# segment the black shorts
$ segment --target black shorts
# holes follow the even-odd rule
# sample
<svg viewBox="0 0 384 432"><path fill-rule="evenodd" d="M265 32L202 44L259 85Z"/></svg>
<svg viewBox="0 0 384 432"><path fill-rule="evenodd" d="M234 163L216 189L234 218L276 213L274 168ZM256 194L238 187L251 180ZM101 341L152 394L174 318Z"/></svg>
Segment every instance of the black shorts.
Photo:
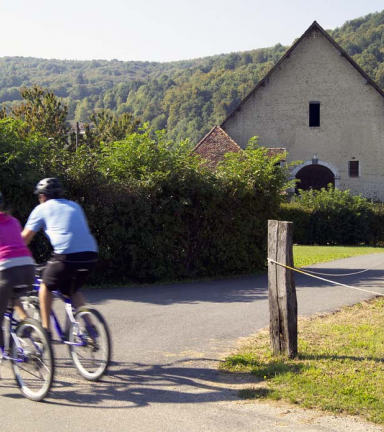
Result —
<svg viewBox="0 0 384 432"><path fill-rule="evenodd" d="M25 291L32 289L35 278L35 265L23 265L21 266L11 267L0 271L0 347L4 346L3 339L2 325L4 314L10 302L13 304L13 299L19 298L20 296L25 295Z"/></svg>
<svg viewBox="0 0 384 432"><path fill-rule="evenodd" d="M50 291L59 291L64 295L68 296L82 288L89 276L94 270L97 264L98 258L98 254L95 252L78 252L80 253L64 254L57 254L53 253L42 273L42 281Z"/></svg>

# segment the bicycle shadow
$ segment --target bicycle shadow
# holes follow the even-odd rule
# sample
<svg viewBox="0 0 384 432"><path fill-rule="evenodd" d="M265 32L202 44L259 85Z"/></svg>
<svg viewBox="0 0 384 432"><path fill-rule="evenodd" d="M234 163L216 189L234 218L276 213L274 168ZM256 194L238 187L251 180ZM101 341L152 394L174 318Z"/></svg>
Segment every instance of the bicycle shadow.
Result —
<svg viewBox="0 0 384 432"><path fill-rule="evenodd" d="M149 365L137 363L113 362L108 374L99 382L94 383L83 380L64 379L57 377L50 395L45 403L65 406L74 406L84 408L122 409L143 407L154 403L175 404L199 403L238 400L238 389L245 381L237 376L217 370L217 361L207 358L203 359L186 359L172 363L157 365ZM64 360L57 369L64 369L73 368L69 361ZM259 381L251 377L248 377L244 380L248 383ZM195 366L189 367L192 362ZM56 374L60 376L60 371Z"/></svg>

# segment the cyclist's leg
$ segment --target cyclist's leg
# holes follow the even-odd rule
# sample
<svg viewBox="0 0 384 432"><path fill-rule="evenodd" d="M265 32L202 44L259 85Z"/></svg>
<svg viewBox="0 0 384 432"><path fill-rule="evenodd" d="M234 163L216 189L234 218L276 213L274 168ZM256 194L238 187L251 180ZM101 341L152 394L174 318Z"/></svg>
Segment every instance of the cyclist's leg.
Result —
<svg viewBox="0 0 384 432"><path fill-rule="evenodd" d="M5 275L6 270L2 270L4 271L0 271L0 348L4 347L4 343L2 326L4 317L4 313L6 312L10 298L11 298L12 289L8 282L8 278L6 274ZM1 357L1 351L0 354Z"/></svg>
<svg viewBox="0 0 384 432"><path fill-rule="evenodd" d="M4 270L0 271L0 324L2 323L5 311L11 298L18 300L20 295L27 289L32 287L34 279L34 265L25 265L23 266L17 266L8 268ZM2 347L4 342L3 340L2 327L0 326L0 346Z"/></svg>
<svg viewBox="0 0 384 432"><path fill-rule="evenodd" d="M20 319L20 320L24 320L29 317L28 316L24 309L22 302L20 299L21 298L18 298L14 299L13 307L14 309L17 313Z"/></svg>
<svg viewBox="0 0 384 432"><path fill-rule="evenodd" d="M45 330L50 331L50 318L52 307L53 296L52 291L49 290L46 285L42 282L40 286L39 293L39 299L41 318L42 325Z"/></svg>
<svg viewBox="0 0 384 432"><path fill-rule="evenodd" d="M50 332L50 319L52 308L53 295L51 291L61 290L61 286L69 283L70 279L65 263L60 260L60 256L54 255L48 260L47 264L42 273L42 280L39 291L39 298L41 318L43 327L46 331Z"/></svg>
<svg viewBox="0 0 384 432"><path fill-rule="evenodd" d="M68 256L70 261L68 264L72 274L72 283L70 288L70 292L68 292L67 287L63 287L64 291L62 289L61 292L65 295L71 295L72 301L75 307L78 308L86 304L86 300L84 296L81 291L82 287L84 286L90 275L96 269L98 255L94 252L84 252L79 254L73 254L72 256ZM77 258L79 261L75 262ZM73 256L76 255L76 258Z"/></svg>
<svg viewBox="0 0 384 432"><path fill-rule="evenodd" d="M75 307L78 308L79 308L85 305L86 304L86 300L84 296L80 290L76 290L72 295L72 301Z"/></svg>

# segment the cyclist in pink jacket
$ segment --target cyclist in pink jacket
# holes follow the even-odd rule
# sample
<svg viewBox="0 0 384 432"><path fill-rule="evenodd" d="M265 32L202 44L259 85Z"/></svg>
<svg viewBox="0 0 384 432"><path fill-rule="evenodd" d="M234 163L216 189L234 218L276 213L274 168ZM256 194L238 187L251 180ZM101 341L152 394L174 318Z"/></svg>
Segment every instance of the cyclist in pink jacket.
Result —
<svg viewBox="0 0 384 432"><path fill-rule="evenodd" d="M22 227L18 220L2 211L3 205L3 197L0 191L0 347L4 346L2 327L2 321L10 299L13 298L15 302L14 307L21 319L27 318L19 299L26 289L31 289L34 282L35 274L35 263L31 253L21 236Z"/></svg>

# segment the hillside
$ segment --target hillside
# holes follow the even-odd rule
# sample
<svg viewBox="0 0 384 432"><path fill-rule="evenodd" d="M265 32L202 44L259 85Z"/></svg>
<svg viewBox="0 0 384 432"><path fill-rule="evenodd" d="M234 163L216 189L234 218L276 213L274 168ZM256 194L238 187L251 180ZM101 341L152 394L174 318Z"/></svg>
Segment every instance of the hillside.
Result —
<svg viewBox="0 0 384 432"><path fill-rule="evenodd" d="M143 121L150 121L155 129L167 128L170 139L179 140L188 137L194 145L214 125L220 123L280 58L287 48L279 44L274 47L184 61L166 63L109 61L98 60L88 61L46 60L33 58L15 57L0 58L0 104L7 106L18 103L20 99L19 88L38 84L53 91L65 100L69 107L69 120L87 121L90 112L94 109L101 108L110 109L119 113L130 112ZM346 22L342 27L329 32L335 39L380 86L384 89L384 11Z"/></svg>

